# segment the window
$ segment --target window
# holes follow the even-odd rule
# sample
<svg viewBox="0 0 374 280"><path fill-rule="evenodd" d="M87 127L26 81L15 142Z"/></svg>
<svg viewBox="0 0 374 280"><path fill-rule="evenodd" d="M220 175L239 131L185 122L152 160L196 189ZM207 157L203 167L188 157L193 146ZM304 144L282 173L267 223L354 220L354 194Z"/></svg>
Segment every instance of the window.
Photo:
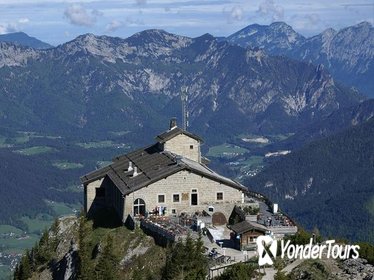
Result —
<svg viewBox="0 0 374 280"><path fill-rule="evenodd" d="M197 193L197 189L192 189L192 193Z"/></svg>
<svg viewBox="0 0 374 280"><path fill-rule="evenodd" d="M214 212L214 207L213 206L209 206L208 209L209 212Z"/></svg>
<svg viewBox="0 0 374 280"><path fill-rule="evenodd" d="M164 203L165 201L165 195L161 194L163 195L158 195L158 203Z"/></svg>
<svg viewBox="0 0 374 280"><path fill-rule="evenodd" d="M143 199L142 199L139 198L134 201L134 215L143 215L144 217L145 213L145 203Z"/></svg>
<svg viewBox="0 0 374 280"><path fill-rule="evenodd" d="M173 202L178 203L176 202L180 202L180 195L178 194L173 194Z"/></svg>
<svg viewBox="0 0 374 280"><path fill-rule="evenodd" d="M172 209L172 214L176 214L176 209Z"/></svg>
<svg viewBox="0 0 374 280"><path fill-rule="evenodd" d="M223 192L218 192L217 195L217 200L223 200Z"/></svg>
<svg viewBox="0 0 374 280"><path fill-rule="evenodd" d="M193 145L190 145L190 149L192 150L193 149Z"/></svg>
<svg viewBox="0 0 374 280"><path fill-rule="evenodd" d="M96 197L105 197L105 189L103 188L96 188Z"/></svg>

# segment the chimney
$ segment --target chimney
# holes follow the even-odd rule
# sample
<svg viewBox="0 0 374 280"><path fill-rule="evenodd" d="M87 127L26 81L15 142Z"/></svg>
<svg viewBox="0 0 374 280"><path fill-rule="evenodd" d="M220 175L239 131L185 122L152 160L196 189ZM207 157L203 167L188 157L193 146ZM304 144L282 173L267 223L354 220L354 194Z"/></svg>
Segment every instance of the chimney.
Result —
<svg viewBox="0 0 374 280"><path fill-rule="evenodd" d="M173 117L170 121L170 129L169 127L170 130L176 127L177 127L177 121L175 117Z"/></svg>
<svg viewBox="0 0 374 280"><path fill-rule="evenodd" d="M176 157L175 155L175 160L176 164L178 164L182 163L182 159L183 157L179 155L177 155Z"/></svg>
<svg viewBox="0 0 374 280"><path fill-rule="evenodd" d="M137 168L135 165L132 177L134 177L138 175Z"/></svg>
<svg viewBox="0 0 374 280"><path fill-rule="evenodd" d="M129 162L129 165L127 171L128 172L132 171L133 169L133 164L130 160Z"/></svg>

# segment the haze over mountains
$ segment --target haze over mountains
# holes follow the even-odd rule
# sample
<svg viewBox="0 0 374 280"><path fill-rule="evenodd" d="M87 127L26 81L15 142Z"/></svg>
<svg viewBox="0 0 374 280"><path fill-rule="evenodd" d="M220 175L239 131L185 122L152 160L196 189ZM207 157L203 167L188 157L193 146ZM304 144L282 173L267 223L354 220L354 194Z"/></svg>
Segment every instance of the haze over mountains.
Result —
<svg viewBox="0 0 374 280"><path fill-rule="evenodd" d="M54 152L40 156L39 161L56 163L61 157L74 163L84 162L84 169L74 171L64 170L63 179L80 174L95 167L98 157L104 162L120 150L83 150L78 146L70 143L71 138L84 142L102 140L114 135L134 145L150 144L153 136L166 129L169 118L175 116L181 121L180 88L188 85L188 108L190 115L190 130L203 136L209 146L230 142L235 137L240 139L241 135L296 134L283 142L272 144L261 149L300 148L306 143L350 128L355 133L366 131L351 125L362 125L370 134L357 134L364 139L373 139L372 128L364 125L374 116L373 100L365 100L363 93L373 95L373 29L370 24L364 23L337 31L330 30L311 38L305 38L283 23L274 23L269 26L252 25L222 40L206 34L194 39L159 30L146 30L125 39L89 34L82 35L71 41L56 47L30 46L20 40L16 43L0 41L0 136L26 131L37 132L29 142L35 146L46 145L52 147ZM322 219L320 224L311 221L311 214L303 214L309 202L309 192L298 202L300 196L292 200L283 198L285 194L291 195L291 186L303 184L313 176L312 190L319 182L316 178L321 175L321 183L315 190L328 191L331 201L342 188L331 183L336 177L327 177L328 183L322 183L325 173L305 173L307 175L285 183L279 179L274 197L283 205L291 203L287 209L303 224L320 226L325 233L334 233L334 229L328 227L328 222ZM288 167L298 170L311 169L308 156L318 158L318 148L309 148L304 152L288 157L279 177L288 176ZM44 198L57 199L59 190L54 190L44 197L45 186L35 184L25 187L23 196L18 196L18 191L7 192L7 201L16 200L21 204L29 200L40 205L42 198L29 199L27 191ZM15 148L6 142L1 149L14 149L5 151L1 156L11 158L11 166L0 168L1 176L6 176L7 170L13 168L15 173L25 166L16 164L24 155L13 155ZM43 179L43 170L51 171L52 176L44 181L46 185L55 184L61 186L54 166L35 163L31 168L38 168L37 177ZM339 158L355 171L367 158L364 144L355 150L360 157L355 161L352 152L349 159ZM358 181L354 181L347 195L358 203L365 203ZM265 171L248 184L262 191L263 183L272 178L272 171ZM348 143L339 142L343 134L329 141L340 148L336 152L353 149L349 144L355 141L350 131ZM14 183L35 182L26 178L20 181L7 180L3 190L8 191ZM341 214L338 204L332 202L328 204L333 213ZM366 183L364 192L367 197L373 193ZM332 167L337 163L330 160L323 168ZM42 139L42 137L62 136L56 140L52 138ZM62 199L69 201L69 195L65 193ZM365 231L355 237L365 238ZM312 166L320 166L317 158ZM11 210L2 219L9 219ZM33 176L31 171L24 176ZM339 228L336 233L343 234ZM76 201L76 193L72 198Z"/></svg>

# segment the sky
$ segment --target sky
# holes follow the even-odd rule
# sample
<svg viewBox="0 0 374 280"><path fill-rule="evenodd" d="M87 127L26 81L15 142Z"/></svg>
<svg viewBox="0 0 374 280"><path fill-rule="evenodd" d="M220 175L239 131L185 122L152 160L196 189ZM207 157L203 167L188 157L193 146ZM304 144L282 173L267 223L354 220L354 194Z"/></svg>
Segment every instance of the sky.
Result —
<svg viewBox="0 0 374 280"><path fill-rule="evenodd" d="M290 25L298 32L307 37L315 35L330 27L336 30L365 21L374 24L374 0L295 0L291 1L279 0L176 0L111 0L105 1L83 0L79 1L67 0L0 0L0 34L22 31L30 35L55 46L71 40L82 34L89 33L127 38L137 32L147 29L163 29L169 32L190 37L195 37L208 33L217 36L227 36L253 23L267 25L275 21L283 21Z"/></svg>

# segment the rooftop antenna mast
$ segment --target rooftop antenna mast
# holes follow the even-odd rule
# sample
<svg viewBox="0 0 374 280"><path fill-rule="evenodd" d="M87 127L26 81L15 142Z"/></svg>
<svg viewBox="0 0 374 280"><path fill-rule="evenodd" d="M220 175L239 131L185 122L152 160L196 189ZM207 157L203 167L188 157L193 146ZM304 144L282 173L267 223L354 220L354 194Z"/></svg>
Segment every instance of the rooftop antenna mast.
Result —
<svg viewBox="0 0 374 280"><path fill-rule="evenodd" d="M183 86L182 88L181 86L181 95L182 109L182 113L183 129L186 130L187 130L189 123L188 125L188 120L189 114L187 109L187 105L188 95L187 97L188 88L187 86Z"/></svg>

